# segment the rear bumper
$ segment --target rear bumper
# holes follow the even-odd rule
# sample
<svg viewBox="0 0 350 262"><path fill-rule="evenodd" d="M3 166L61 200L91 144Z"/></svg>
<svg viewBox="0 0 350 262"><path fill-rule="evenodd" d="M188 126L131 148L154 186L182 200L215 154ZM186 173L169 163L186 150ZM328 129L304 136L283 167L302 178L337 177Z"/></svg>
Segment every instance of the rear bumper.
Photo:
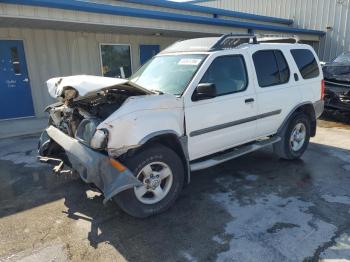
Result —
<svg viewBox="0 0 350 262"><path fill-rule="evenodd" d="M104 203L120 192L133 187L141 185L141 183L134 176L130 170L126 169L121 171L111 165L109 157L82 144L77 140L67 135L58 129L52 126L51 126L46 129L47 135L64 149L71 166L74 170L78 172L83 180L87 183L94 183L104 194Z"/></svg>

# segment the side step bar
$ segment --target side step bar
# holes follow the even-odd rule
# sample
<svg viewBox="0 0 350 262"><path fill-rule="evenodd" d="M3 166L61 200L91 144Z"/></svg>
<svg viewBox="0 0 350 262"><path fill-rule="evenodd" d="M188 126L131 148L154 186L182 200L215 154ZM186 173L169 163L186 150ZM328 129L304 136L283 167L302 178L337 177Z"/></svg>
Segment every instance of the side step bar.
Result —
<svg viewBox="0 0 350 262"><path fill-rule="evenodd" d="M191 171L195 171L204 169L220 164L224 162L238 157L254 151L258 150L262 148L273 144L280 141L281 137L275 136L274 137L256 142L252 144L245 145L235 148L231 151L217 155L217 154L212 158L198 162L191 163L190 166Z"/></svg>

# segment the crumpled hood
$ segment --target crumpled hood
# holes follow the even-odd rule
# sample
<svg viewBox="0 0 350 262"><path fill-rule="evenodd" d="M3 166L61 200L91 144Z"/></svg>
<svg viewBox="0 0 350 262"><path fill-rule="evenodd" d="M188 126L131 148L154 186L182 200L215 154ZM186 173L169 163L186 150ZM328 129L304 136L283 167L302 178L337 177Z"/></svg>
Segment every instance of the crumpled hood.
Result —
<svg viewBox="0 0 350 262"><path fill-rule="evenodd" d="M63 93L66 87L72 87L77 91L79 96L85 96L102 89L106 89L107 88L125 84L129 82L127 79L114 78L97 76L87 75L76 75L74 76L60 77L50 78L47 82L48 91L51 97L56 98L60 97ZM151 92L144 90L146 89L130 86L130 89L136 89L141 90L145 92L145 94Z"/></svg>
<svg viewBox="0 0 350 262"><path fill-rule="evenodd" d="M165 110L165 111L170 110L183 110L183 103L182 98L180 98L170 94L161 94L163 95L158 95L136 96L128 98L120 108L112 114L106 119L104 120L103 124L108 124L126 115L139 111L149 111L153 110L153 112L159 112Z"/></svg>

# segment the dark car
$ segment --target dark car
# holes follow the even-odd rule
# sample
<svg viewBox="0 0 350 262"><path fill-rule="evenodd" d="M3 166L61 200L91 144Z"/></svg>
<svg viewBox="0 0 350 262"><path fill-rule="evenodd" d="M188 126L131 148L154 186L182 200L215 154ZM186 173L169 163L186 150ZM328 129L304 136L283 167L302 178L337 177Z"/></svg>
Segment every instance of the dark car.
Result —
<svg viewBox="0 0 350 262"><path fill-rule="evenodd" d="M325 108L342 112L350 113L350 52L348 52L340 55L331 62L327 63L323 66L323 70L325 83Z"/></svg>

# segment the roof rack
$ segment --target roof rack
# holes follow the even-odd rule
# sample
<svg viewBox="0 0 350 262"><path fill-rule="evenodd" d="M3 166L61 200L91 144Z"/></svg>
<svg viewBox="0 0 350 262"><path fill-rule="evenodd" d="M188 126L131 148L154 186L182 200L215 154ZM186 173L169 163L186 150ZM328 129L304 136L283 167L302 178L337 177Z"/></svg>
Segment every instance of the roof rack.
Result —
<svg viewBox="0 0 350 262"><path fill-rule="evenodd" d="M237 47L242 44L247 43L253 44L266 43L298 43L300 40L298 36L283 35L271 34L234 34L230 33L232 34L227 34L222 36L210 49L210 51L214 51L218 50L229 49Z"/></svg>
<svg viewBox="0 0 350 262"><path fill-rule="evenodd" d="M250 43L257 44L257 36L253 34L234 34L230 33L232 34L227 34L222 36L210 49L210 51L214 51L218 50L235 48L236 47L242 44L246 43Z"/></svg>
<svg viewBox="0 0 350 262"><path fill-rule="evenodd" d="M291 41L298 44L299 40L298 37L294 36L283 35L263 34L235 34L231 33L231 34L222 35L221 37L214 37L198 38L179 41L170 46L161 52L163 54L167 53L182 52L207 52L223 50L236 48L242 44L246 44L273 43L291 43Z"/></svg>
<svg viewBox="0 0 350 262"><path fill-rule="evenodd" d="M258 42L261 43L298 43L300 42L300 38L298 36L294 35L293 36L287 35L268 34L263 34L258 36Z"/></svg>

